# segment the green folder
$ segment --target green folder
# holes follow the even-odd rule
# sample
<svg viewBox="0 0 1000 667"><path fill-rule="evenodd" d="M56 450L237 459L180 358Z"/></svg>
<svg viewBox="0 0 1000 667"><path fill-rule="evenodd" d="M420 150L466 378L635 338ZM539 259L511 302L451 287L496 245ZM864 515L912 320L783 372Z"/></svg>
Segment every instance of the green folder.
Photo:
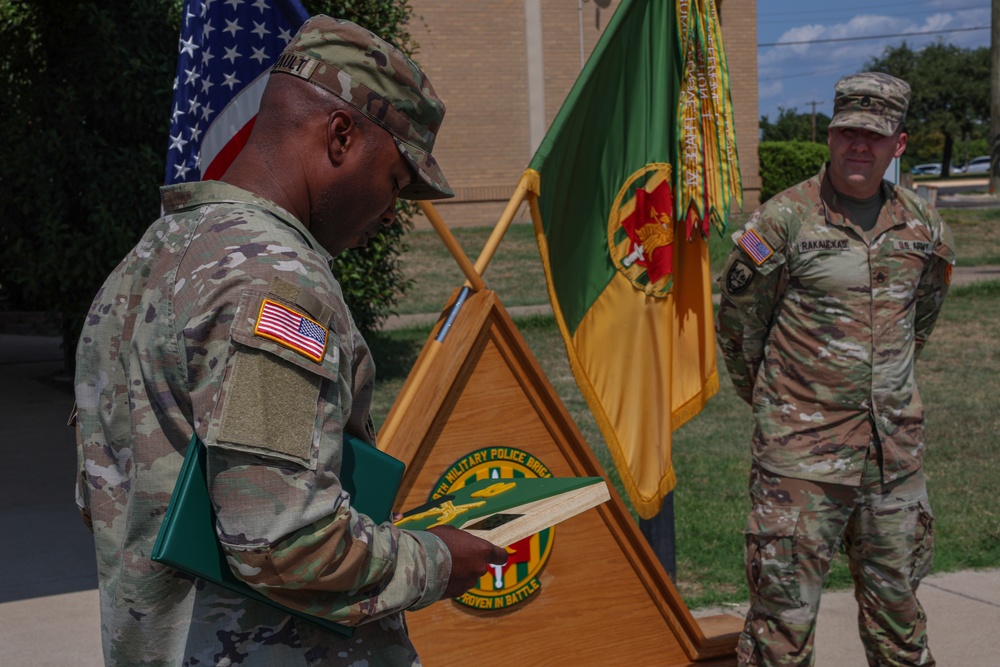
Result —
<svg viewBox="0 0 1000 667"><path fill-rule="evenodd" d="M152 552L152 560L186 572L346 638L353 635L353 628L289 608L268 598L237 578L230 569L216 535L214 510L209 497L206 480L205 446L195 433L192 438ZM406 465L367 443L345 433L343 457L340 480L344 489L350 494L353 508L378 522L389 520L395 498Z"/></svg>

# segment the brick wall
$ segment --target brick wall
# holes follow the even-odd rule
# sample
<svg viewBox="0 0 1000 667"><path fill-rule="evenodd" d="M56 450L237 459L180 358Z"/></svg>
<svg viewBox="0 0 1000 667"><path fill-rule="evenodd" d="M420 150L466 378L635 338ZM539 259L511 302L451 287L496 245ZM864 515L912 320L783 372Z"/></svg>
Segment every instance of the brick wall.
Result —
<svg viewBox="0 0 1000 667"><path fill-rule="evenodd" d="M751 210L759 204L761 182L758 155L759 133L757 59L757 0L720 0L719 4L724 44L730 76L731 94L735 112L737 144L744 192L744 210Z"/></svg>
<svg viewBox="0 0 1000 667"><path fill-rule="evenodd" d="M435 204L445 221L451 226L495 224L534 152L530 127L532 101L538 101L539 90L529 90L528 53L530 46L526 32L526 12L535 6L540 14L545 128L551 123L580 71L581 36L587 58L620 1L614 0L603 10L591 0L584 2L582 14L575 0L412 0L416 18L409 29L419 47L414 59L426 71L438 95L444 100L448 112L434 152L457 195L455 199ZM756 0L722 0L725 45L733 81L737 136L745 183L759 191L757 168ZM528 220L524 206L516 219ZM730 23L738 27L729 36Z"/></svg>

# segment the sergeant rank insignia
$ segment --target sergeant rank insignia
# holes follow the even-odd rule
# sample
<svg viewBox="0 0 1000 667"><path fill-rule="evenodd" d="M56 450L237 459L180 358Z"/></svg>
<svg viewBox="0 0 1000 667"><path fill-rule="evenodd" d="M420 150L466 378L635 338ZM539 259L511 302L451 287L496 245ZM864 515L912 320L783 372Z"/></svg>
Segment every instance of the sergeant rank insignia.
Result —
<svg viewBox="0 0 1000 667"><path fill-rule="evenodd" d="M479 583L455 601L465 606L486 611L505 609L523 602L542 588L538 578L548 561L554 542L555 526L507 546L508 560L504 565L491 565L489 571L480 579ZM537 458L525 451L516 448L499 446L481 449L465 455L449 467L433 486L429 501L436 501L471 482L487 479L501 480L523 478L552 477L550 470Z"/></svg>

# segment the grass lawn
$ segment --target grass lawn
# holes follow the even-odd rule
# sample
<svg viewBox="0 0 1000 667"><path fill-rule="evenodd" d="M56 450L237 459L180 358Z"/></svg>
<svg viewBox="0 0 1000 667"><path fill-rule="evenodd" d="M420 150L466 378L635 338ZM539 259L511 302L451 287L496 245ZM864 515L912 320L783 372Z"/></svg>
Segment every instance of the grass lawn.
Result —
<svg viewBox="0 0 1000 667"><path fill-rule="evenodd" d="M1000 293L1000 281L952 289L935 332L917 365L918 380L927 410L928 425L926 467L931 498L937 518L935 571L1000 566L1000 494L995 493L1000 446ZM749 407L736 397L721 366L722 390L697 417L674 433L674 461L679 483L674 495L679 589L690 607L742 601L746 596L742 558L742 533L748 508L746 498L751 422ZM518 327L597 456L615 481L616 475L603 439L572 377L559 334L552 316L517 319ZM487 285L496 290L507 306L546 303L545 287L530 225L513 225L485 276ZM463 277L433 232L414 232L410 237L411 250L404 259L404 270L417 282L406 300L409 312L438 311ZM380 370L374 408L376 423L382 423L430 329L426 327L380 333L370 340ZM953 229L959 256L965 265L1000 263L1000 210L944 210L943 214ZM489 235L489 229L459 229L456 234L473 261ZM843 557L836 558L828 587L841 588L851 584ZM709 249L714 267L719 267L731 244L728 237L713 237ZM731 220L730 229L738 227L741 220Z"/></svg>

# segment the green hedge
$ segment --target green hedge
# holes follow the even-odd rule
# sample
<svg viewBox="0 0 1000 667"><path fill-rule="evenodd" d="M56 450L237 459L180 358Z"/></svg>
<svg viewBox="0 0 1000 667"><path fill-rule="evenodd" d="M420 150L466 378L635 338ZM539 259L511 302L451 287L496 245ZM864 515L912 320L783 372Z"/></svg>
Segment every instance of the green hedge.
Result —
<svg viewBox="0 0 1000 667"><path fill-rule="evenodd" d="M828 150L825 145L811 142L791 141L787 142L761 142L759 146L759 155L760 171L762 182L761 199L762 203L784 190L815 175L828 159Z"/></svg>

